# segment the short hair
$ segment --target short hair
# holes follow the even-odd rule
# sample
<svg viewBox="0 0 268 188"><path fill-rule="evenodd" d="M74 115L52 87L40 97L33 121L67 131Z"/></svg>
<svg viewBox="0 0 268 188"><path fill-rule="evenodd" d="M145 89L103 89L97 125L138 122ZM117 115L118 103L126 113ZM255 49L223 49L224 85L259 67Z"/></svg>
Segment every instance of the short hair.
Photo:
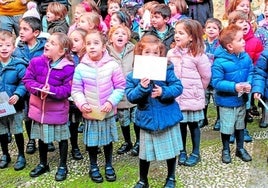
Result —
<svg viewBox="0 0 268 188"><path fill-rule="evenodd" d="M232 12L228 15L228 23L230 24L234 24L239 20L244 20L248 21L248 15L246 15L243 11L239 10L236 10Z"/></svg>
<svg viewBox="0 0 268 188"><path fill-rule="evenodd" d="M36 31L40 31L41 33L42 29L42 25L41 20L35 17L25 17L23 18L22 18L20 22L24 21L24 22L28 24L33 31L33 32Z"/></svg>
<svg viewBox="0 0 268 188"><path fill-rule="evenodd" d="M151 10L151 14L160 14L164 19L168 17L169 19L171 16L171 11L169 6L164 4L159 4L155 6L154 9Z"/></svg>
<svg viewBox="0 0 268 188"><path fill-rule="evenodd" d="M207 24L212 23L216 24L219 30L220 31L221 31L223 27L222 24L222 23L219 19L215 18L208 18L205 24L205 28L207 25Z"/></svg>
<svg viewBox="0 0 268 188"><path fill-rule="evenodd" d="M155 44L158 45L160 51L160 55L161 57L165 57L166 55L166 48L165 46L160 39L153 35L144 35L138 43L136 43L134 51L135 56L136 55L142 55L142 52L145 47L155 45Z"/></svg>
<svg viewBox="0 0 268 188"><path fill-rule="evenodd" d="M54 14L55 16L59 16L60 18L60 20L65 19L66 15L67 15L68 11L65 5L62 4L58 2L50 2L48 5L47 9L47 13L48 11Z"/></svg>
<svg viewBox="0 0 268 188"><path fill-rule="evenodd" d="M129 28L129 27L123 25L119 25L117 26L111 27L108 34L108 37L110 40L112 36L115 31L120 28L125 30L126 31L128 36L128 40L130 40L131 36L131 32Z"/></svg>
<svg viewBox="0 0 268 188"><path fill-rule="evenodd" d="M15 35L13 35L10 31L4 30L0 30L0 42L4 42L8 39L12 39L12 44L15 45Z"/></svg>
<svg viewBox="0 0 268 188"><path fill-rule="evenodd" d="M241 27L240 27L235 24L231 24L229 25L220 32L219 38L219 42L223 48L227 49L227 45L231 43L234 39L236 35L239 31L242 31Z"/></svg>
<svg viewBox="0 0 268 188"><path fill-rule="evenodd" d="M186 14L187 12L187 8L188 8L187 4L185 0L169 0L169 3L173 3L175 6L178 13L182 14Z"/></svg>

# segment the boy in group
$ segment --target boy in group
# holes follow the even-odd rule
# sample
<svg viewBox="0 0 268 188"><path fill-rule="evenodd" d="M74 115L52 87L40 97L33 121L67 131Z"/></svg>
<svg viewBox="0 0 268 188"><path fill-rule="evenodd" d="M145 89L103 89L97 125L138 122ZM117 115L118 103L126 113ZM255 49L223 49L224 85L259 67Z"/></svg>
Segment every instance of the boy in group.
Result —
<svg viewBox="0 0 268 188"><path fill-rule="evenodd" d="M171 11L168 5L163 4L159 4L154 7L151 12L151 23L152 27L150 30L146 31L144 35L146 35L150 34L155 36L161 40L164 44L166 48L166 52L167 51L171 48L171 45L174 41L174 28L167 24L171 16Z"/></svg>
<svg viewBox="0 0 268 188"><path fill-rule="evenodd" d="M13 54L15 56L24 59L28 64L30 60L34 57L36 57L42 55L44 50L44 46L46 42L46 38L41 38L38 37L40 33L42 30L41 20L36 17L30 16L32 17L24 17L20 22L19 28L20 26L19 34L20 40ZM28 116L26 113L25 121L25 125L27 133L29 140L26 147L26 153L29 154L33 154L36 150L36 145L35 140L30 138L31 134L31 130L32 120L28 118ZM55 149L54 145L52 143L48 146L49 151L54 151ZM28 113L28 96L26 96L26 103L25 112Z"/></svg>
<svg viewBox="0 0 268 188"><path fill-rule="evenodd" d="M253 73L253 66L252 61L248 54L245 51L245 42L243 38L243 32L242 28L234 24L232 24L222 30L219 37L220 46L215 51L214 55L215 59L212 68L212 85L215 90L215 103L219 106L220 120L220 130L223 147L222 154L222 163L231 163L230 146L229 146L231 134L235 133L237 147L235 155L246 162L253 160L244 147L244 136L246 108L246 103L248 99L248 95L251 90L251 85Z"/></svg>
<svg viewBox="0 0 268 188"><path fill-rule="evenodd" d="M243 11L238 10L231 12L228 16L228 20L229 24L235 24L243 29L243 38L245 41L245 50L248 54L252 60L252 63L255 65L260 55L263 50L263 46L261 42L258 38L254 36L254 33L252 28L251 25L248 20L248 17ZM249 99L246 106L245 128L244 131L244 141L247 142L251 142L252 138L249 134L248 130L246 129L247 127L247 123L253 121L252 114L251 116L252 113L250 109L251 105L253 107L255 106L254 101L254 100L251 96L251 94L249 94ZM235 137L231 136L231 143L233 143Z"/></svg>

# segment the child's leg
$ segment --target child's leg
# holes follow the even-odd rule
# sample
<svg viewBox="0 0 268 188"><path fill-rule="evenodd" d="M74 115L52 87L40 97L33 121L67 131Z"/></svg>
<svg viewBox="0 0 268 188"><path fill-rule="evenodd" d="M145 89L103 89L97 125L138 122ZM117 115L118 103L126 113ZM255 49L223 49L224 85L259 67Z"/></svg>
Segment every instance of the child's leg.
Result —
<svg viewBox="0 0 268 188"><path fill-rule="evenodd" d="M219 108L220 107L216 106L216 110L217 114L216 113L217 116L216 121L214 125L214 128L212 128L216 131L219 131L220 129L220 119Z"/></svg>
<svg viewBox="0 0 268 188"><path fill-rule="evenodd" d="M0 136L0 140L2 152L3 154L0 160L0 166L1 170L2 168L6 168L8 165L8 164L11 160L10 156L8 152L8 136L7 134L3 134L1 135Z"/></svg>
<svg viewBox="0 0 268 188"><path fill-rule="evenodd" d="M192 149L192 153L197 154L195 155L199 155L200 153L200 140L201 134L200 129L197 122L191 122L190 124L189 122L189 127L191 135L192 144L193 148Z"/></svg>
<svg viewBox="0 0 268 188"><path fill-rule="evenodd" d="M62 181L66 179L68 171L67 166L67 161L68 145L68 140L61 140L59 143L60 160L60 162L57 172L55 176L55 180L58 181Z"/></svg>
<svg viewBox="0 0 268 188"><path fill-rule="evenodd" d="M91 180L97 183L99 183L103 182L103 178L101 174L100 173L99 168L97 162L97 157L98 147L96 146L92 146L94 147L87 147L87 150L89 155L90 163L90 167L89 174L91 178Z"/></svg>
<svg viewBox="0 0 268 188"><path fill-rule="evenodd" d="M129 125L125 126L121 125L122 135L123 133L124 141L125 141L117 151L118 154L123 154L131 150L132 149L132 145L130 133L130 127Z"/></svg>
<svg viewBox="0 0 268 188"><path fill-rule="evenodd" d="M18 155L17 160L14 166L14 169L17 170L21 170L25 167L26 163L26 160L24 154L24 138L22 133L18 133L20 134L15 134L15 139L18 150Z"/></svg>
<svg viewBox="0 0 268 188"><path fill-rule="evenodd" d="M181 133L183 146L183 150L182 151L186 152L186 145L187 131L187 123L180 123Z"/></svg>
<svg viewBox="0 0 268 188"><path fill-rule="evenodd" d="M104 152L106 165L105 166L105 174L106 180L111 182L116 180L116 175L113 167L112 166L112 158L113 146L112 142L109 144L104 146Z"/></svg>
<svg viewBox="0 0 268 188"><path fill-rule="evenodd" d="M140 159L139 162L139 172L140 178L135 187L149 187L148 182L148 173L150 165L150 162L149 162L145 160ZM142 185L144 186L139 186Z"/></svg>
<svg viewBox="0 0 268 188"><path fill-rule="evenodd" d="M223 145L222 156L222 162L227 164L230 163L231 163L230 148L229 144L230 136L231 135L227 134L221 133L222 145Z"/></svg>
<svg viewBox="0 0 268 188"><path fill-rule="evenodd" d="M28 138L29 138L29 140L26 147L26 153L29 154L33 154L36 150L36 143L34 139L31 139L31 132L32 120L28 118L23 122L25 122L25 126Z"/></svg>
<svg viewBox="0 0 268 188"><path fill-rule="evenodd" d="M240 130L235 130L235 134L237 145L236 152L236 156L240 158L244 161L247 162L252 160L251 156L248 153L244 148L244 130L242 129Z"/></svg>
<svg viewBox="0 0 268 188"><path fill-rule="evenodd" d="M76 123L70 122L70 124L69 128L71 136L70 139L71 144L72 148L72 153L71 151L73 159L78 160L84 159L83 158L83 157L79 149L78 144L78 130L79 122L74 122Z"/></svg>
<svg viewBox="0 0 268 188"><path fill-rule="evenodd" d="M175 187L175 177L176 161L176 156L175 158L169 159L167 161L168 174L167 177L166 182L164 186L165 187Z"/></svg>
<svg viewBox="0 0 268 188"><path fill-rule="evenodd" d="M138 127L134 122L134 130L136 138L136 141L131 152L132 155L134 156L138 156L139 152L139 147L140 143L139 145L140 137L140 127Z"/></svg>

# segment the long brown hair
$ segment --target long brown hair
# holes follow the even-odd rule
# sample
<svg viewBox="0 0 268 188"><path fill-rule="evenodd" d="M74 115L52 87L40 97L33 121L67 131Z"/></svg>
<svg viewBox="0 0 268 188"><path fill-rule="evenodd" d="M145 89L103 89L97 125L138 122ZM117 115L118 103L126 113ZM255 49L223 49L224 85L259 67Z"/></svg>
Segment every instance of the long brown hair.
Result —
<svg viewBox="0 0 268 188"><path fill-rule="evenodd" d="M73 62L73 59L71 55L71 51L73 44L71 40L66 34L60 32L56 32L52 34L52 35L56 36L59 42L60 47L64 50L64 57L68 59L68 60Z"/></svg>

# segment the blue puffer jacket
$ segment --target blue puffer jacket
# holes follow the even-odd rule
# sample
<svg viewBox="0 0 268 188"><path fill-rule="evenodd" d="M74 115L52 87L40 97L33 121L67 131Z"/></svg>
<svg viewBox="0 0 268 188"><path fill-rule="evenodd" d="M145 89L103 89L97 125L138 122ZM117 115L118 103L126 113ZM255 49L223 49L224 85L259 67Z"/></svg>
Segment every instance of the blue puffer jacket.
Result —
<svg viewBox="0 0 268 188"><path fill-rule="evenodd" d="M257 61L255 66L253 79L252 88L252 93L260 93L263 98L268 99L268 49L265 49L262 53Z"/></svg>
<svg viewBox="0 0 268 188"><path fill-rule="evenodd" d="M22 81L23 76L25 75L27 63L23 60L18 58L12 57L10 62L5 66L3 67L1 63L0 64L0 76L1 80L0 85L0 92L4 92L5 91L8 95L10 97L15 94L19 96L19 101L14 105L17 111L23 109L24 105L23 98L26 93L26 89Z"/></svg>
<svg viewBox="0 0 268 188"><path fill-rule="evenodd" d="M38 44L33 48L35 49L30 50L28 46L28 45L23 42L19 42L17 47L13 54L13 56L18 57L24 59L29 65L30 60L34 57L37 57L42 55L43 53L45 44L47 40L46 38L37 38L37 42Z"/></svg>
<svg viewBox="0 0 268 188"><path fill-rule="evenodd" d="M240 53L239 55L231 54L225 49L220 45L215 51L215 58L214 62L212 66L212 82L211 80L212 85L215 89L216 92L215 101L218 106L229 107L238 107L244 105L247 100L247 93L240 97L238 97L238 93L236 92L235 85L241 82L247 82L252 83L253 69L253 64L251 59L247 53L245 52Z"/></svg>
<svg viewBox="0 0 268 188"><path fill-rule="evenodd" d="M169 65L167 71L166 81L153 81L148 88L143 88L140 83L140 79L133 79L133 72L128 74L127 78L126 93L127 98L132 104L137 104L137 108L135 117L135 121L138 126L143 129L151 131L161 131L167 128L175 125L183 119L181 111L178 104L175 100L183 91L183 87L180 80L176 77L174 73L174 69L173 65ZM162 87L162 97L152 98L151 95L154 84Z"/></svg>

